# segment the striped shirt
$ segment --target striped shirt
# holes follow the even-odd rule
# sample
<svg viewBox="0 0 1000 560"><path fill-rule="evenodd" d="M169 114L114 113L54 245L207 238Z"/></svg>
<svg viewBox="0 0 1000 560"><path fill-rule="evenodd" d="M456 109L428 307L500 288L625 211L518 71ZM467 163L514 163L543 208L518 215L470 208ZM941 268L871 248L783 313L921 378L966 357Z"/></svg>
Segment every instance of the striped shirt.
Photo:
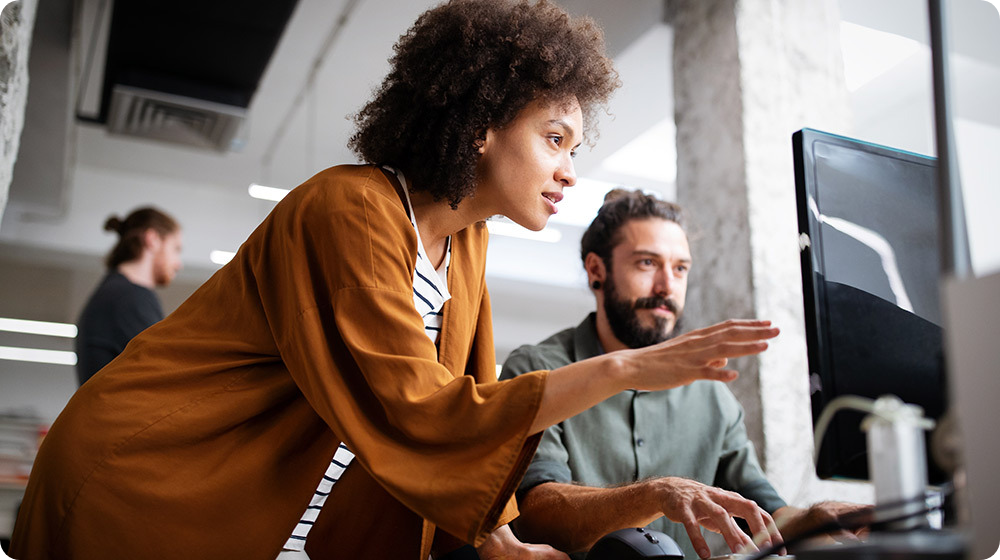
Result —
<svg viewBox="0 0 1000 560"><path fill-rule="evenodd" d="M451 237L447 238L445 256L440 266L435 268L428 259L416 224L409 195L407 183L402 173L393 169L385 167L396 175L402 185L407 205L407 210L417 238L417 257L413 279L413 296L415 308L423 318L425 333L436 345L443 321L443 306L451 297L447 287L447 273L451 255ZM334 485L354 458L354 454L341 442L308 505L283 547L283 551L304 551L306 539Z"/></svg>

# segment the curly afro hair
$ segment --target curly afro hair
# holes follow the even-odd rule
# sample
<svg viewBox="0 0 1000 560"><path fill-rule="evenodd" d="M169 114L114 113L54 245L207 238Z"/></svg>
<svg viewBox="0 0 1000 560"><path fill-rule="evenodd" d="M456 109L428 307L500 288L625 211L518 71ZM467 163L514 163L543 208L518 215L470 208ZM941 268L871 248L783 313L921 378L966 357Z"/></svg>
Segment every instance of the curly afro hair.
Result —
<svg viewBox="0 0 1000 560"><path fill-rule="evenodd" d="M620 85L617 73L605 54L603 32L590 18L572 18L557 6L545 0L536 3L525 0L452 0L424 13L394 47L392 68L373 98L354 118L359 128L348 144L364 161L400 167L411 179L414 189L431 193L435 200L447 200L453 209L476 189L477 141L484 139L487 128L503 128L531 101L566 103L575 98L583 110L585 138L591 143L595 109L606 103L612 92Z"/></svg>

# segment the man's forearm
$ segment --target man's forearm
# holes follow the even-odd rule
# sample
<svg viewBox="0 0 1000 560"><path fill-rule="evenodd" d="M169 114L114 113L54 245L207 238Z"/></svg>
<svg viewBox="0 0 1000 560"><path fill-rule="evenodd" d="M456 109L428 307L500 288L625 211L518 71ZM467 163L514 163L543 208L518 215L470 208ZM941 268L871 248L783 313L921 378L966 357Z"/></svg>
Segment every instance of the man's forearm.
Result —
<svg viewBox="0 0 1000 560"><path fill-rule="evenodd" d="M644 489L645 483L641 482L613 488L597 488L552 482L537 485L518 503L521 515L515 523L520 536L526 541L547 543L558 549L568 552L574 552L589 549L596 541L609 532L626 527L643 527L663 514L650 498L650 493Z"/></svg>
<svg viewBox="0 0 1000 560"><path fill-rule="evenodd" d="M753 533L761 536L761 543L778 542L782 540L769 514L752 501L732 492L680 477L658 477L615 488L595 488L556 483L542 484L529 491L520 504L521 516L516 526L526 540L545 542L564 551L573 552L589 548L603 535L622 528L644 526L662 516L683 526L696 552L703 558L709 558L711 551L701 532L701 527L722 535L733 552L756 549L751 540L733 520L733 516L745 519Z"/></svg>

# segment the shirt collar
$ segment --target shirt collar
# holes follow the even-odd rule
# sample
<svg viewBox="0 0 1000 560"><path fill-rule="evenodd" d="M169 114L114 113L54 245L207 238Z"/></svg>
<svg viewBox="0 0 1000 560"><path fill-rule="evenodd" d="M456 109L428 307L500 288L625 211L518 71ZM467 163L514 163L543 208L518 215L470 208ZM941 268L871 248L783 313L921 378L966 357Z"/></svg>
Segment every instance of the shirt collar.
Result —
<svg viewBox="0 0 1000 560"><path fill-rule="evenodd" d="M599 340L596 328L596 312L592 312L574 329L574 352L577 361L604 354L605 352Z"/></svg>

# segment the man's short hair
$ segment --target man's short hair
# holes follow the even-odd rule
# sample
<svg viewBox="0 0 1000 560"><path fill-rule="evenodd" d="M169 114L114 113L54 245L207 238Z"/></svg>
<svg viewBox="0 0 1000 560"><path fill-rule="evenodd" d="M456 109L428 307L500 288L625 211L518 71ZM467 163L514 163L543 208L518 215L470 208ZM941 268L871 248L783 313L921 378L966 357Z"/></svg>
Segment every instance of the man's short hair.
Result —
<svg viewBox="0 0 1000 560"><path fill-rule="evenodd" d="M596 217L582 236L581 245L581 257L585 262L587 254L594 253L604 261L606 267L611 268L611 255L614 248L620 241L620 230L628 221L652 218L659 218L673 222L684 228L683 214L679 205L636 190L617 188L607 193Z"/></svg>
<svg viewBox="0 0 1000 560"><path fill-rule="evenodd" d="M593 126L595 110L605 103L621 82L605 52L603 31L588 17L573 18L548 0L452 0L424 13L395 46L390 71L371 101L354 116L358 129L348 145L367 163L394 165L408 174L414 189L431 193L435 200L448 200L454 209L462 199L475 193L479 154L477 142L483 140L487 129L501 129L532 101L562 104L577 100L583 112L585 138Z"/></svg>

